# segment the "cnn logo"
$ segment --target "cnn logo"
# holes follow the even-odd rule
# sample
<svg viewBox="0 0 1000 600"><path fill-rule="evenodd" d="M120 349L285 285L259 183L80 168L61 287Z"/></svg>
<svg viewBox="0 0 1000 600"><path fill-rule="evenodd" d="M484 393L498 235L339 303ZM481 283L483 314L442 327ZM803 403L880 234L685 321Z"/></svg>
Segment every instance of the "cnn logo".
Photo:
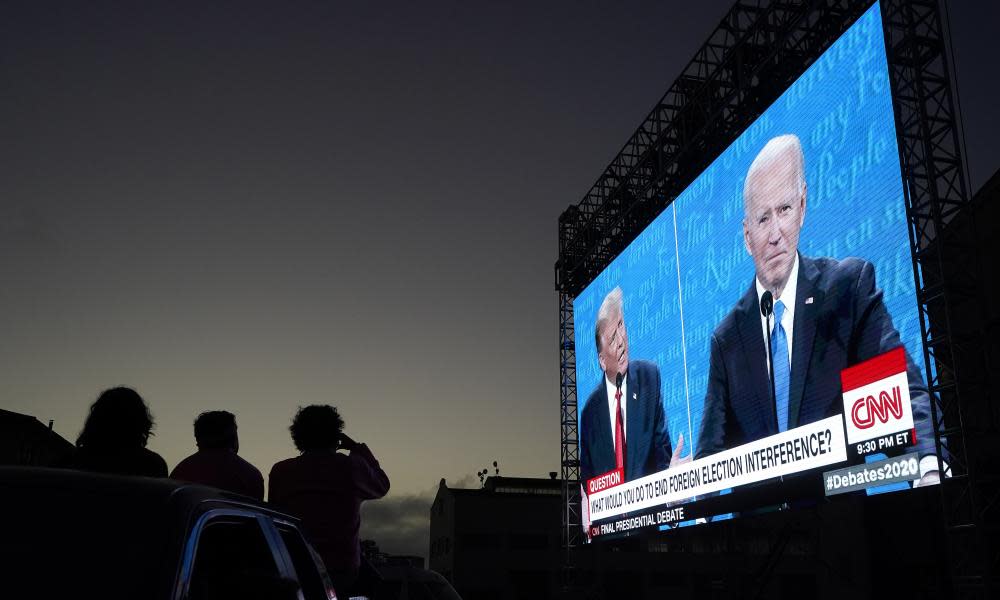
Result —
<svg viewBox="0 0 1000 600"><path fill-rule="evenodd" d="M906 366L905 351L900 347L857 365L844 369L841 373L845 427L849 443L855 443L912 429L913 423Z"/></svg>
<svg viewBox="0 0 1000 600"><path fill-rule="evenodd" d="M891 395L885 391L880 391L877 398L872 395L862 397L855 401L850 413L853 424L859 429L867 429L873 427L877 422L885 424L891 419L903 419L904 412L899 385L891 387Z"/></svg>

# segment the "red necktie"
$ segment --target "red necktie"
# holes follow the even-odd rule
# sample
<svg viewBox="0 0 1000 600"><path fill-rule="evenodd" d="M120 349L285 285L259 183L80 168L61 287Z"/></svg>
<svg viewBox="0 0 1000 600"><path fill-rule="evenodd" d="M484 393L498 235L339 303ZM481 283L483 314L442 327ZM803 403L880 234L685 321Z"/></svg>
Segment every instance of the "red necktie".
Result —
<svg viewBox="0 0 1000 600"><path fill-rule="evenodd" d="M615 447L616 469L624 469L625 441L621 412L621 391L619 388L615 393L616 403L615 438Z"/></svg>

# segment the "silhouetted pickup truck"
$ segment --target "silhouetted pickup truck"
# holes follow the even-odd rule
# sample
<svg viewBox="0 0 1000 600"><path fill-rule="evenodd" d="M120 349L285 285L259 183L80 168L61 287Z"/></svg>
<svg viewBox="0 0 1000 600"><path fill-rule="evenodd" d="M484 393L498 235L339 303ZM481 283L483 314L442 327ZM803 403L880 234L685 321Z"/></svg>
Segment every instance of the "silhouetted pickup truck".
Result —
<svg viewBox="0 0 1000 600"><path fill-rule="evenodd" d="M303 538L296 520L247 498L211 488L163 479L110 476L58 469L0 467L0 508L4 525L0 531L0 598L64 599L243 600L329 600L337 598L319 558Z"/></svg>

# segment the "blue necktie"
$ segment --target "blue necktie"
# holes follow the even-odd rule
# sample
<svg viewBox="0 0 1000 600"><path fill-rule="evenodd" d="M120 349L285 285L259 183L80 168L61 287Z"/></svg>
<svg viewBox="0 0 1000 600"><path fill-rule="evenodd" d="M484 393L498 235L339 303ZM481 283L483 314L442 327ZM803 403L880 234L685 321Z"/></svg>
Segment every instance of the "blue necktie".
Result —
<svg viewBox="0 0 1000 600"><path fill-rule="evenodd" d="M783 302L779 300L774 305L775 324L771 334L772 363L773 362L776 407L779 432L787 431L788 427L788 406L790 371L789 365L787 341L786 335L781 323L782 316L785 309Z"/></svg>

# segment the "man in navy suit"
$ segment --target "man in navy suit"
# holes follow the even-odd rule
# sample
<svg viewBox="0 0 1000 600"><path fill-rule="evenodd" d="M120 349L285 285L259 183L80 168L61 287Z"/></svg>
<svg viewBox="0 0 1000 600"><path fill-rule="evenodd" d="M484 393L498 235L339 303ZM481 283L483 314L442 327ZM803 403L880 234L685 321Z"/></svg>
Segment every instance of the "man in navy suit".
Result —
<svg viewBox="0 0 1000 600"><path fill-rule="evenodd" d="M624 321L622 291L616 288L605 297L599 310L595 330L595 338L600 366L605 375L588 398L580 418L580 460L582 485L591 478L620 468L624 468L624 479L628 481L668 468L671 462L671 443L661 398L659 368L647 360L629 360L628 339ZM683 442L681 436L673 461L678 461Z"/></svg>
<svg viewBox="0 0 1000 600"><path fill-rule="evenodd" d="M882 292L876 285L873 264L860 259L808 258L796 251L806 208L806 189L802 148L796 135L782 135L769 141L751 164L744 184L744 241L755 266L756 276L753 284L716 329L711 339L709 376L703 416L696 453L698 458L842 413L840 373L843 369L903 345L883 302ZM907 374L920 463L921 485L939 481L928 394L918 368L907 354ZM773 294L774 310L769 326L759 307L765 290ZM774 362L774 402L771 398L768 357L764 340L769 334Z"/></svg>

